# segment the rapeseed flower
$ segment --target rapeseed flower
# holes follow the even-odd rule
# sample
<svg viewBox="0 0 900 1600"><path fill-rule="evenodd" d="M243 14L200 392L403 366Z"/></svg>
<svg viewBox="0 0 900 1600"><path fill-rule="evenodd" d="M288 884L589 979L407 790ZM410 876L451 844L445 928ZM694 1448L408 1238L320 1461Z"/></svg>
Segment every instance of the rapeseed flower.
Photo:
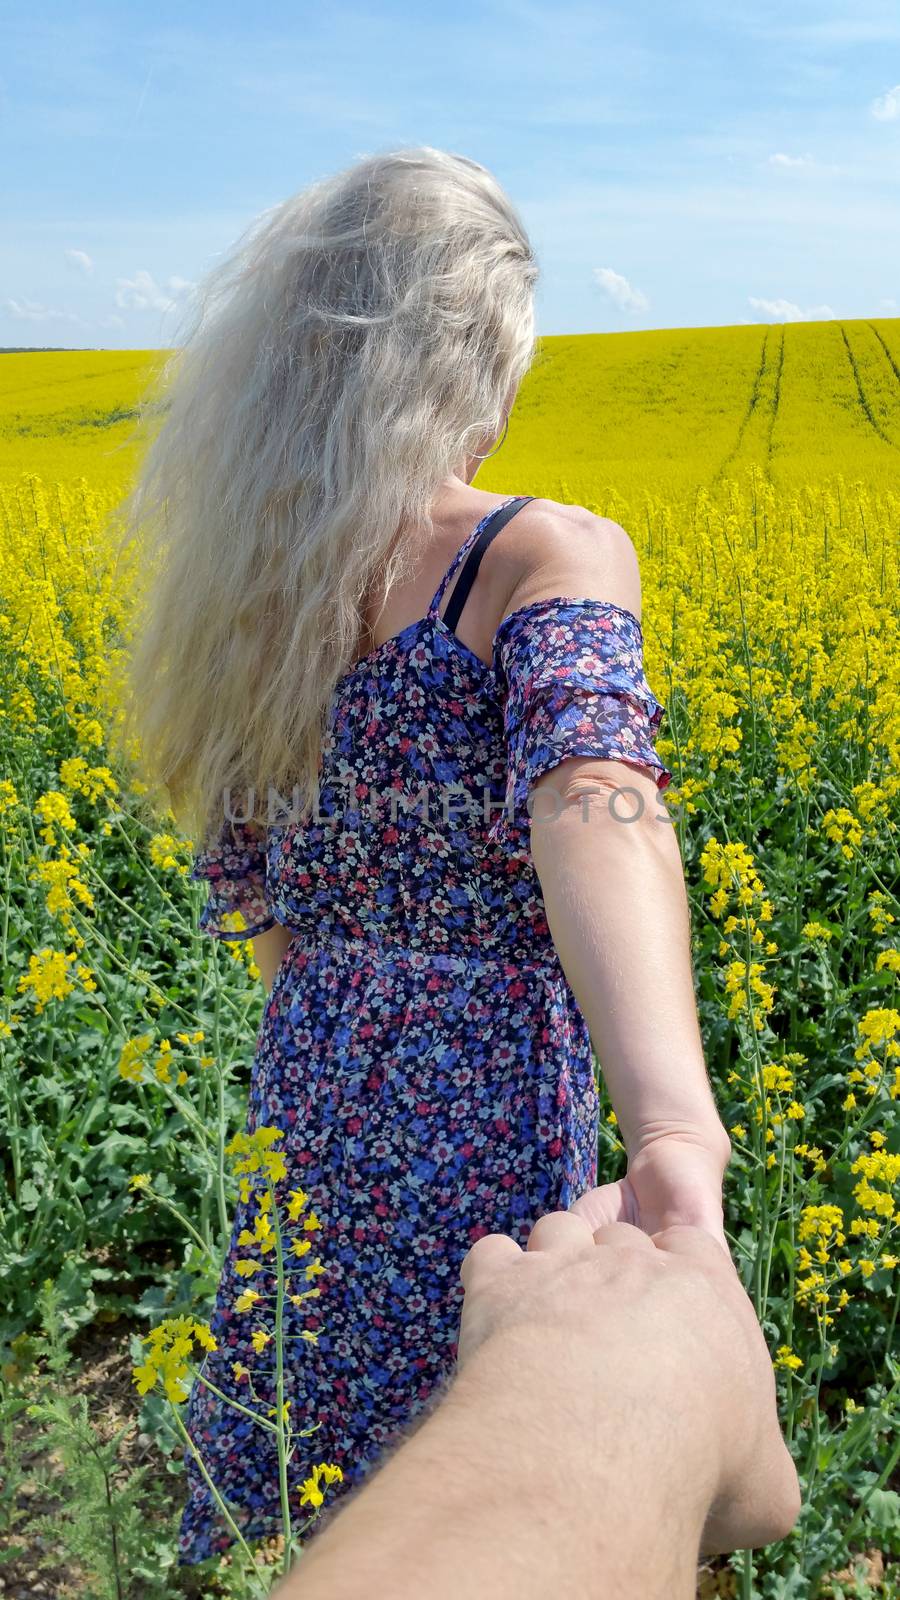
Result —
<svg viewBox="0 0 900 1600"><path fill-rule="evenodd" d="M19 809L21 803L14 785L9 779L0 780L0 819L6 818Z"/></svg>
<svg viewBox="0 0 900 1600"><path fill-rule="evenodd" d="M822 819L822 830L827 838L840 846L840 852L846 859L851 860L862 844L863 830L861 822L846 807L828 808Z"/></svg>
<svg viewBox="0 0 900 1600"><path fill-rule="evenodd" d="M252 1309L258 1303L261 1298L260 1294L255 1290L248 1288L243 1291L234 1302L234 1309L239 1312L244 1312Z"/></svg>
<svg viewBox="0 0 900 1600"><path fill-rule="evenodd" d="M91 801L118 796L120 791L118 783L107 766L90 767L83 757L72 757L60 763L59 778L63 788L79 793Z"/></svg>
<svg viewBox="0 0 900 1600"><path fill-rule="evenodd" d="M259 1127L253 1133L243 1132L236 1134L225 1148L225 1153L238 1157L233 1166L236 1174L264 1173L275 1182L286 1176L286 1164L284 1154L270 1150L271 1145L284 1137L280 1129L273 1127Z"/></svg>
<svg viewBox="0 0 900 1600"><path fill-rule="evenodd" d="M77 824L71 812L65 795L59 791L48 791L39 797L35 805L35 812L44 825L40 830L41 836L48 845L52 847L59 843L56 829L60 828L66 834L75 832Z"/></svg>
<svg viewBox="0 0 900 1600"><path fill-rule="evenodd" d="M62 952L46 946L30 956L28 969L18 980L18 992L32 995L36 1013L40 1014L51 1000L64 998L75 991L76 986L71 980L69 969L76 958L76 952Z"/></svg>
<svg viewBox="0 0 900 1600"><path fill-rule="evenodd" d="M126 1042L121 1051L118 1064L119 1075L125 1080L138 1083L143 1082L143 1072L147 1056L152 1044L152 1036L148 1033Z"/></svg>
<svg viewBox="0 0 900 1600"><path fill-rule="evenodd" d="M317 1508L324 1503L324 1495L321 1485L329 1486L343 1481L343 1473L339 1466L329 1463L320 1463L313 1466L309 1476L300 1484L299 1495L301 1505L310 1505Z"/></svg>
<svg viewBox="0 0 900 1600"><path fill-rule="evenodd" d="M172 871L183 877L188 877L190 870L190 861L191 841L180 839L170 834L159 834L151 837L148 848L153 865L164 871Z"/></svg>
<svg viewBox="0 0 900 1600"><path fill-rule="evenodd" d="M159 1382L162 1386L167 1398L174 1404L179 1404L188 1398L187 1382L195 1344L204 1352L217 1350L218 1346L209 1326L188 1316L167 1319L157 1326L142 1342L150 1347L145 1362L133 1369L133 1379L140 1395L144 1395Z"/></svg>
<svg viewBox="0 0 900 1600"><path fill-rule="evenodd" d="M876 890L871 892L868 897L868 914L873 923L876 935L880 937L887 933L890 927L896 921L893 913L888 909L890 902L888 897L884 892Z"/></svg>

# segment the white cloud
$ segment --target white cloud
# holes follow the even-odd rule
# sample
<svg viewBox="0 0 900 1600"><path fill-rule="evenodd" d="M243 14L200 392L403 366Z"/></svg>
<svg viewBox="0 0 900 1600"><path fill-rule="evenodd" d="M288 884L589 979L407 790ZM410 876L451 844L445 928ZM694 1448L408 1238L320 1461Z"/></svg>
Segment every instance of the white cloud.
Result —
<svg viewBox="0 0 900 1600"><path fill-rule="evenodd" d="M70 313L45 306L37 302L7 298L3 303L11 315L20 320L33 322L66 321L87 327L81 318Z"/></svg>
<svg viewBox="0 0 900 1600"><path fill-rule="evenodd" d="M601 290L620 309L626 311L638 311L649 308L649 301L642 291L631 284L627 278L608 267L593 268L593 276Z"/></svg>
<svg viewBox="0 0 900 1600"><path fill-rule="evenodd" d="M900 84L899 83L871 102L870 109L872 116L881 121L891 121L900 120Z"/></svg>
<svg viewBox="0 0 900 1600"><path fill-rule="evenodd" d="M812 155L808 153L796 156L779 152L769 156L769 164L784 168L792 168L809 166L815 164Z"/></svg>
<svg viewBox="0 0 900 1600"><path fill-rule="evenodd" d="M891 297L885 297L879 303L878 310L887 314L892 315L898 311L898 304L897 300Z"/></svg>
<svg viewBox="0 0 900 1600"><path fill-rule="evenodd" d="M66 261L74 268L88 276L92 273L94 264L91 258L86 252L76 249L68 249L64 251Z"/></svg>
<svg viewBox="0 0 900 1600"><path fill-rule="evenodd" d="M164 286L159 285L148 271L139 268L133 279L121 278L117 280L116 304L120 309L166 311L173 309L194 290L194 283L177 276L168 277Z"/></svg>
<svg viewBox="0 0 900 1600"><path fill-rule="evenodd" d="M748 296L749 303L763 320L786 322L823 320L835 320L835 313L827 304L804 309L794 303L782 298L776 299L768 299Z"/></svg>
<svg viewBox="0 0 900 1600"><path fill-rule="evenodd" d="M124 329L126 325L125 319L117 314L113 313L99 320L99 326L120 329Z"/></svg>

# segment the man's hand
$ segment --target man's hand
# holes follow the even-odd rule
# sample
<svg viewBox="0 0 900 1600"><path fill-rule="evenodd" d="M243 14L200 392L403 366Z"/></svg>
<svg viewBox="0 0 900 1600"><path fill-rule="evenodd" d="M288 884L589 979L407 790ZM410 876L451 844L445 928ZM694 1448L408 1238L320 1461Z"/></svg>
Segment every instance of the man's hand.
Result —
<svg viewBox="0 0 900 1600"><path fill-rule="evenodd" d="M699 1228L677 1224L651 1237L633 1225L616 1221L593 1232L584 1217L567 1210L538 1218L524 1252L506 1235L487 1235L471 1247L460 1268L465 1291L459 1345L459 1366L463 1370L481 1350L509 1344L510 1336L523 1348L523 1366L532 1345L546 1363L549 1346L559 1346L559 1369L569 1375L572 1409L581 1413L586 1437L602 1435L607 1371L622 1369L682 1416L688 1409L707 1445L712 1469L710 1504L700 1548L704 1556L764 1545L787 1535L801 1509L798 1478L778 1422L773 1367L754 1308L722 1246Z"/></svg>
<svg viewBox="0 0 900 1600"><path fill-rule="evenodd" d="M545 1600L548 1594L639 1594L643 1600L694 1600L697 1556L761 1545L787 1535L799 1514L799 1486L775 1413L774 1373L751 1305L720 1245L697 1228L678 1226L651 1237L632 1225L615 1223L593 1233L584 1218L564 1210L538 1218L524 1252L508 1235L485 1235L468 1251L460 1270L465 1291L457 1371L439 1401L318 1534L297 1569L277 1590L278 1600L430 1599Z"/></svg>

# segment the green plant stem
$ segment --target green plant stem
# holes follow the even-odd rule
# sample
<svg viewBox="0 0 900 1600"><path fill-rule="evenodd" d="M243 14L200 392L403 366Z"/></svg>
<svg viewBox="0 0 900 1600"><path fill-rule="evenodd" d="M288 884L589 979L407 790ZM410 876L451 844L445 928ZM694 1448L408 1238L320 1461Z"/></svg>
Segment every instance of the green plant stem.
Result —
<svg viewBox="0 0 900 1600"><path fill-rule="evenodd" d="M141 1191L157 1203L171 1212L185 1228L200 1247L206 1256L211 1267L215 1268L217 1264L217 1258L209 1246L176 1205L151 1188L146 1188Z"/></svg>
<svg viewBox="0 0 900 1600"><path fill-rule="evenodd" d="M890 1477L900 1458L900 1439L898 1439L888 1460L875 1482L868 1487L844 1535L845 1545L849 1544L861 1521L870 1499L877 1489L881 1489Z"/></svg>
<svg viewBox="0 0 900 1600"><path fill-rule="evenodd" d="M224 1086L224 1071L221 1061L221 974L217 960L215 966L213 1037L215 1068L217 1076L217 1119L216 1142L217 1164L217 1192L220 1227L224 1241L228 1238L229 1226L225 1187L225 1144L227 1131Z"/></svg>
<svg viewBox="0 0 900 1600"><path fill-rule="evenodd" d="M283 1242L279 1210L271 1181L267 1179L271 1202L276 1244L277 1293L275 1327L276 1355L276 1409L279 1482L285 1546L284 1550L283 1569L286 1574L290 1569L292 1554L292 1530L289 1487L287 1477L287 1444L284 1425L284 1310L285 1284Z"/></svg>
<svg viewBox="0 0 900 1600"><path fill-rule="evenodd" d="M210 1491L226 1522L247 1559L254 1574L258 1579L259 1571L257 1564L227 1506L211 1477L199 1451L191 1437L176 1407L174 1411L176 1424L193 1456ZM261 1600L265 1600L269 1590L259 1587L257 1593Z"/></svg>
<svg viewBox="0 0 900 1600"><path fill-rule="evenodd" d="M796 1237L796 1215L794 1201L794 1159L792 1154L789 1170L789 1198L788 1213L790 1233L789 1245L788 1284L786 1296L787 1316L787 1324L785 1332L785 1343L792 1348L795 1301L796 1267L797 1244ZM786 1441L790 1443L793 1437L796 1409L794 1403L794 1385L792 1372L788 1368L787 1418L785 1428Z"/></svg>
<svg viewBox="0 0 900 1600"><path fill-rule="evenodd" d="M201 1382L221 1400L267 1431L277 1432L276 1425L260 1414L254 1412L219 1389L206 1375L201 1368L197 1373L197 1381Z"/></svg>
<svg viewBox="0 0 900 1600"><path fill-rule="evenodd" d="M780 1148L778 1166L778 1190L774 1208L774 1225L769 1229L766 1244L765 1276L762 1291L762 1304L768 1304L769 1290L773 1261L776 1228L781 1212L784 1189L785 1169L787 1159L793 1164L793 1151L788 1151L786 1135L786 1121L783 1119L779 1126Z"/></svg>
<svg viewBox="0 0 900 1600"><path fill-rule="evenodd" d="M893 1348L893 1335L898 1313L898 1307L900 1307L900 1275L896 1279L896 1285L892 1313L885 1341L885 1368L887 1368L890 1357L890 1353Z"/></svg>

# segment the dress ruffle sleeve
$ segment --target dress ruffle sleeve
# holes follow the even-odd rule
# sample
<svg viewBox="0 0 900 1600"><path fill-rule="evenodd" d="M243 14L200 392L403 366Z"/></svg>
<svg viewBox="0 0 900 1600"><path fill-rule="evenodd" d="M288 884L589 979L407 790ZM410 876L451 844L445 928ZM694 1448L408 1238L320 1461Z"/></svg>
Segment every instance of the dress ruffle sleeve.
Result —
<svg viewBox="0 0 900 1600"><path fill-rule="evenodd" d="M493 641L493 666L502 700L507 758L505 806L496 812L488 837L514 852L530 849L530 820L526 802L536 779L568 757L579 756L617 760L649 771L662 791L673 777L658 756L654 742L665 708L652 691L644 673L642 628L634 614L613 604L594 599L559 599L540 600L503 618Z"/></svg>
<svg viewBox="0 0 900 1600"><path fill-rule="evenodd" d="M189 879L208 882L208 897L201 911L199 922L200 929L213 937L231 941L246 940L262 933L275 925L277 919L267 889L266 829L257 823L226 820L217 837L195 855Z"/></svg>

